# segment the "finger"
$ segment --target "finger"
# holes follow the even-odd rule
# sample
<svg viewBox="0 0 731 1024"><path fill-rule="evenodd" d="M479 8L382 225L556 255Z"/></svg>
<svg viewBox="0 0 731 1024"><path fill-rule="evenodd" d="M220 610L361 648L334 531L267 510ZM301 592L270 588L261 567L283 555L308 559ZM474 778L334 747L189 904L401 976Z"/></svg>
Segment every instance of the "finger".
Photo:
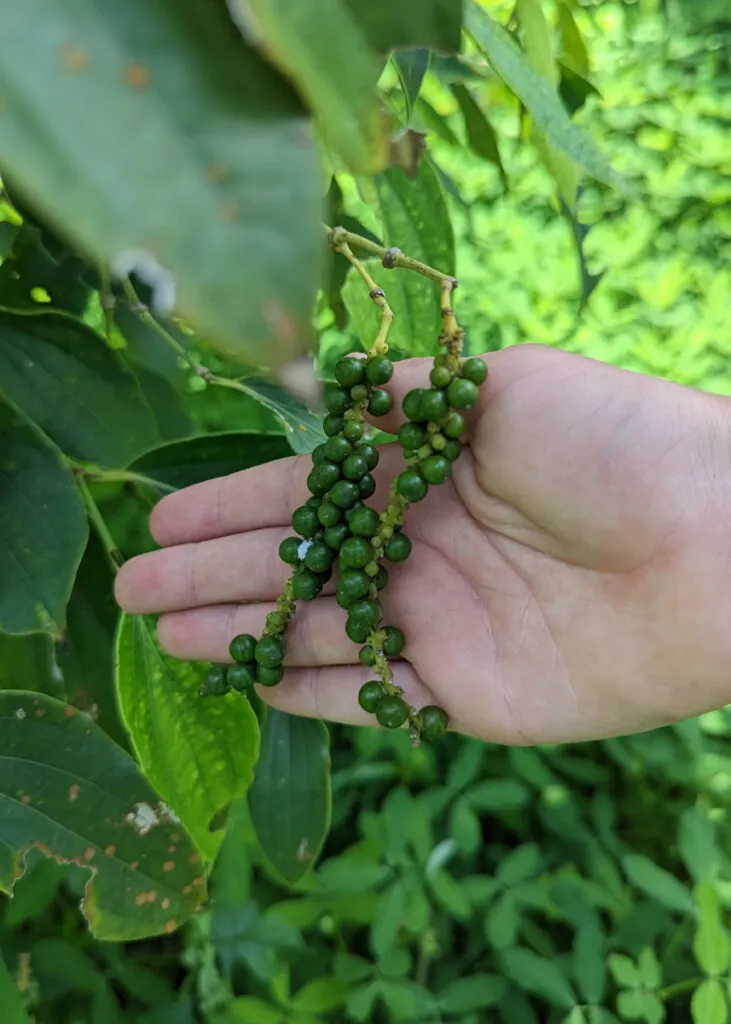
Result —
<svg viewBox="0 0 731 1024"><path fill-rule="evenodd" d="M374 678L372 670L358 665L337 665L318 668L291 668L287 670L281 683L274 688L257 687L258 691L265 702L285 712L305 717L318 718L350 725L378 725L374 716L360 709L357 698L360 687L369 679ZM407 661L393 662L394 682L403 689L406 701L418 709L435 701Z"/></svg>
<svg viewBox="0 0 731 1024"><path fill-rule="evenodd" d="M297 456L268 463L226 476L199 483L164 497L153 509L149 527L155 540L163 546L203 541L240 532L287 526L294 510L310 496L305 482L312 466L310 456ZM389 484L402 463L401 451L396 445L379 447L381 459L374 472L378 489L372 505L386 504Z"/></svg>
<svg viewBox="0 0 731 1024"><path fill-rule="evenodd" d="M292 569L279 559L278 548L282 540L292 532L281 527L235 534L208 541L177 545L148 553L132 559L123 565L116 578L115 595L118 603L125 611L137 614L174 611L228 602L274 600L281 591Z"/></svg>
<svg viewBox="0 0 731 1024"><path fill-rule="evenodd" d="M242 632L259 636L262 632L267 614L275 609L274 602L251 605L223 605L165 614L158 621L158 637L163 648L172 655L182 659L223 663L231 661L228 650L232 638ZM286 665L309 666L357 663L359 646L350 641L345 632L346 614L332 597L325 597L299 607L288 629L286 648Z"/></svg>

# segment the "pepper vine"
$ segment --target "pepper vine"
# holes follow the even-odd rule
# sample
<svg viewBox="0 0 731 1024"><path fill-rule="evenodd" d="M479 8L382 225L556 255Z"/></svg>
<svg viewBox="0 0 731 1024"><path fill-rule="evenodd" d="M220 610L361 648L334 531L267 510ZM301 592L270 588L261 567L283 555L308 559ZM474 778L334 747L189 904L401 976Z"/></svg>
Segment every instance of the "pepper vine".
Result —
<svg viewBox="0 0 731 1024"><path fill-rule="evenodd" d="M312 451L313 466L306 483L312 496L291 515L295 535L282 540L278 555L293 571L259 639L246 633L234 638L229 648L234 664L211 666L201 690L201 696L223 694L232 689L251 696L254 685L275 686L284 678L285 637L298 600L314 601L337 569L336 601L347 612L346 635L361 647L358 660L375 676L360 687L358 702L384 728L398 728L407 723L414 744L439 738L448 728L448 714L436 705L412 708L395 682L390 660L402 654L407 640L399 627L385 623L379 595L389 582L385 562L396 563L407 560L413 547L403 527L409 506L426 498L430 486L446 483L461 452L465 423L462 413L475 405L488 370L483 359L461 357L464 333L456 318L451 300L458 280L403 254L398 248L388 249L339 227L326 228L329 245L356 268L380 313L379 330L364 358L349 355L339 360L334 371L336 383L324 386L324 401L327 412L322 425L328 440ZM440 287L442 327L439 337L441 350L434 360L428 386L414 389L405 395L402 406L406 419L398 434L406 466L392 483L388 505L381 514L366 503L377 490L373 472L379 461L379 450L370 443L366 418L384 416L393 408L390 394L383 388L393 377L394 365L388 355L387 336L394 316L385 294L353 251L353 246L379 256L384 267L409 269L430 278Z"/></svg>

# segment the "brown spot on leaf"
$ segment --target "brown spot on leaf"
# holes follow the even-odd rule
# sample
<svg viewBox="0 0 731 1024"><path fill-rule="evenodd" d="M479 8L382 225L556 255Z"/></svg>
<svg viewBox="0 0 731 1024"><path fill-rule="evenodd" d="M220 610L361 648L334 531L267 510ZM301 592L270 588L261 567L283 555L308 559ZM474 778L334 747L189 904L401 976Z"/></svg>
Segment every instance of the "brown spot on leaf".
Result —
<svg viewBox="0 0 731 1024"><path fill-rule="evenodd" d="M170 839L172 843L178 843L180 840L180 836L178 833L175 833L171 834Z"/></svg>
<svg viewBox="0 0 731 1024"><path fill-rule="evenodd" d="M227 222L232 222L238 219L239 211L238 203L232 202L228 202L220 205L218 210L221 219Z"/></svg>
<svg viewBox="0 0 731 1024"><path fill-rule="evenodd" d="M263 317L279 341L291 346L298 338L299 332L297 324L293 316L277 300L268 300L263 307Z"/></svg>
<svg viewBox="0 0 731 1024"><path fill-rule="evenodd" d="M192 885L189 884L184 887L183 892L184 895L188 895L191 893L193 889Z"/></svg>
<svg viewBox="0 0 731 1024"><path fill-rule="evenodd" d="M71 717L75 716L77 712L76 708L70 705L66 705L64 708L64 717Z"/></svg>
<svg viewBox="0 0 731 1024"><path fill-rule="evenodd" d="M125 68L123 75L125 83L131 87L140 90L146 88L150 81L151 77L149 69L140 64L132 64Z"/></svg>
<svg viewBox="0 0 731 1024"><path fill-rule="evenodd" d="M25 793L23 793L19 798L21 803L25 805L29 804L31 801L31 799L29 795Z"/></svg>
<svg viewBox="0 0 731 1024"><path fill-rule="evenodd" d="M177 925L175 921L171 919L166 922L164 928L165 932L169 934L176 930Z"/></svg>
<svg viewBox="0 0 731 1024"><path fill-rule="evenodd" d="M200 855L197 851L189 856L189 863L196 864L200 862Z"/></svg>
<svg viewBox="0 0 731 1024"><path fill-rule="evenodd" d="M84 50L74 44L66 44L61 47L61 54L62 60L65 70L71 73L78 73L84 70L87 66L89 62L89 56Z"/></svg>
<svg viewBox="0 0 731 1024"><path fill-rule="evenodd" d="M42 707L38 707L35 712L35 717L40 718L41 718L45 715L45 711Z"/></svg>
<svg viewBox="0 0 731 1024"><path fill-rule="evenodd" d="M163 863L162 867L164 872L169 872L175 869L175 862L171 860Z"/></svg>
<svg viewBox="0 0 731 1024"><path fill-rule="evenodd" d="M224 166L217 164L212 164L207 167L205 172L208 179L217 183L222 181L227 176L228 172Z"/></svg>
<svg viewBox="0 0 731 1024"><path fill-rule="evenodd" d="M167 852L173 854L176 852L177 848L175 845L171 845L167 848Z"/></svg>
<svg viewBox="0 0 731 1024"><path fill-rule="evenodd" d="M165 910L169 908L171 902L169 898L164 898L161 902L161 907L164 911Z"/></svg>
<svg viewBox="0 0 731 1024"><path fill-rule="evenodd" d="M86 848L84 851L84 858L87 862L91 860L95 855L95 850L92 848Z"/></svg>
<svg viewBox="0 0 731 1024"><path fill-rule="evenodd" d="M135 897L135 905L142 905L147 902L147 893L138 893Z"/></svg>
<svg viewBox="0 0 731 1024"><path fill-rule="evenodd" d="M71 784L68 789L68 796L69 802L74 802L77 800L80 793L80 787L76 784Z"/></svg>
<svg viewBox="0 0 731 1024"><path fill-rule="evenodd" d="M116 845L111 844L106 847L104 851L106 856L113 856L116 852Z"/></svg>
<svg viewBox="0 0 731 1024"><path fill-rule="evenodd" d="M205 883L205 877L202 875L195 878L194 877L193 884L196 886L203 886Z"/></svg>
<svg viewBox="0 0 731 1024"><path fill-rule="evenodd" d="M139 866L139 861L134 861L129 864L131 870L136 870Z"/></svg>

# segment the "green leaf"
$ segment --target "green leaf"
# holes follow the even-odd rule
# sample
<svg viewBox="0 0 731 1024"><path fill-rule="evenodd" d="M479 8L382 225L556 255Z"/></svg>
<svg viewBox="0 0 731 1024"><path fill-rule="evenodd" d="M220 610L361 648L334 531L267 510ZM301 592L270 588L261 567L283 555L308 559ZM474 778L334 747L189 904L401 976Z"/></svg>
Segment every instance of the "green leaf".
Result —
<svg viewBox="0 0 731 1024"><path fill-rule="evenodd" d="M228 475L261 464L290 455L290 449L284 437L245 432L231 432L203 436L164 445L154 449L131 463L127 469L147 479L150 486L162 492L180 489L202 481Z"/></svg>
<svg viewBox="0 0 731 1024"><path fill-rule="evenodd" d="M584 39L567 3L566 0L561 0L558 10L559 20L559 27L563 50L564 59L570 62L571 69L579 75L586 76L590 73L590 59Z"/></svg>
<svg viewBox="0 0 731 1024"><path fill-rule="evenodd" d="M519 906L515 895L511 892L505 892L489 907L485 920L485 934L487 939L494 948L498 950L506 949L514 944L520 922Z"/></svg>
<svg viewBox="0 0 731 1024"><path fill-rule="evenodd" d="M392 884L380 894L376 907L370 933L370 943L372 949L377 958L385 957L396 945L401 928L408 924L408 918L405 883L400 879Z"/></svg>
<svg viewBox="0 0 731 1024"><path fill-rule="evenodd" d="M245 393L275 414L282 424L288 441L293 451L298 454L307 454L313 451L315 447L326 440L322 427L321 418L313 413L301 402L283 388L268 381L255 378L248 378L238 382Z"/></svg>
<svg viewBox="0 0 731 1024"><path fill-rule="evenodd" d="M466 25L478 46L484 52L494 69L525 106L551 146L566 154L593 176L617 187L623 187L623 183L601 152L590 135L571 121L554 87L544 78L530 67L525 56L504 31L487 13L472 0L466 8Z"/></svg>
<svg viewBox="0 0 731 1024"><path fill-rule="evenodd" d="M721 981L715 978L708 978L701 982L693 994L691 1000L691 1014L694 1024L726 1024L729 1018L727 1001Z"/></svg>
<svg viewBox="0 0 731 1024"><path fill-rule="evenodd" d="M698 909L698 927L693 944L693 952L696 960L705 973L712 975L718 975L725 972L729 964L730 949L728 936L723 926L719 896L713 885L708 882L697 884L694 890L694 899Z"/></svg>
<svg viewBox="0 0 731 1024"><path fill-rule="evenodd" d="M460 921L464 921L470 918L472 911L467 897L457 881L447 871L442 869L430 874L428 878L428 884L436 901L445 909L450 916Z"/></svg>
<svg viewBox="0 0 731 1024"><path fill-rule="evenodd" d="M262 725L261 750L248 800L253 824L263 851L270 864L289 882L297 881L317 859L329 830L331 809L329 735L326 726L320 721L292 716L272 708L268 708Z"/></svg>
<svg viewBox="0 0 731 1024"><path fill-rule="evenodd" d="M656 988L660 985L662 978L662 970L655 953L651 947L647 946L641 949L637 960L641 986L648 988Z"/></svg>
<svg viewBox="0 0 731 1024"><path fill-rule="evenodd" d="M688 911L691 906L691 897L687 889L676 877L657 865L647 857L639 854L627 854L621 859L622 867L631 883L640 890L669 909L682 912Z"/></svg>
<svg viewBox="0 0 731 1024"><path fill-rule="evenodd" d="M211 1019L211 1024L282 1024L282 1014L281 1010L257 996L243 996L233 1000L225 1012L214 1015Z"/></svg>
<svg viewBox="0 0 731 1024"><path fill-rule="evenodd" d="M577 1002L570 982L564 974L556 961L545 959L529 949L522 947L514 947L504 951L502 955L502 964L507 975L517 985L535 995L545 999L553 1005L563 1009L570 1009Z"/></svg>
<svg viewBox="0 0 731 1024"><path fill-rule="evenodd" d="M62 682L53 670L53 642L48 635L39 633L20 636L6 636L0 633L0 689L21 689L47 693L52 696L60 697L64 696Z"/></svg>
<svg viewBox="0 0 731 1024"><path fill-rule="evenodd" d="M417 110L420 118L428 131L432 132L445 142L450 145L459 147L461 144L459 139L450 126L446 118L436 111L433 106L420 96L418 99Z"/></svg>
<svg viewBox="0 0 731 1024"><path fill-rule="evenodd" d="M228 0L229 5L245 36L294 82L318 121L327 144L340 155L354 173L371 172L385 166L387 136L379 108L376 88L379 76L379 65L358 20L342 0L320 0L316 14L308 4L294 4L286 0Z"/></svg>
<svg viewBox="0 0 731 1024"><path fill-rule="evenodd" d="M67 455L111 467L121 466L160 439L155 419L133 376L125 370L117 355L109 349L103 339L81 321L59 312L21 313L0 310L0 386L2 393L43 430Z"/></svg>
<svg viewBox="0 0 731 1024"><path fill-rule="evenodd" d="M632 988L640 985L641 981L641 974L634 962L630 957L623 954L615 953L611 953L607 962L611 973L617 984L625 987Z"/></svg>
<svg viewBox="0 0 731 1024"><path fill-rule="evenodd" d="M534 843L524 843L509 852L506 856L502 858L497 868L496 878L506 886L514 886L525 880L536 876L542 868L544 860L539 846Z"/></svg>
<svg viewBox="0 0 731 1024"><path fill-rule="evenodd" d="M606 986L605 942L604 937L599 928L588 924L577 931L574 939L572 963L574 979L587 1002L597 1004L603 1002Z"/></svg>
<svg viewBox="0 0 731 1024"><path fill-rule="evenodd" d="M30 850L26 856L26 872L14 885L12 896L7 905L4 917L4 926L10 928L16 928L20 925L39 916L55 898L64 878L65 870L61 865L46 857L37 850Z"/></svg>
<svg viewBox="0 0 731 1024"><path fill-rule="evenodd" d="M447 53L457 53L461 46L462 0L419 0L418 6L410 0L388 0L384 2L366 4L359 0L344 0L365 31L373 47L380 53L385 53L393 49L423 46Z"/></svg>
<svg viewBox="0 0 731 1024"><path fill-rule="evenodd" d="M245 964L256 976L265 981L271 980L277 968L277 953L295 953L304 949L304 943L298 931L275 914L262 915L253 900L241 908L218 902L214 903L211 922L211 940L225 972L229 976L236 964Z"/></svg>
<svg viewBox="0 0 731 1024"><path fill-rule="evenodd" d="M506 778L504 779L488 779L477 784L469 790L468 797L471 804L476 810L484 812L501 812L519 810L525 806L530 797L530 792L526 786L517 779Z"/></svg>
<svg viewBox="0 0 731 1024"><path fill-rule="evenodd" d="M459 83L451 85L451 90L460 108L464 121L469 146L475 154L496 166L504 186L507 190L508 184L507 178L500 154L497 136L487 117L464 84Z"/></svg>
<svg viewBox="0 0 731 1024"><path fill-rule="evenodd" d="M384 980L381 984L381 993L389 1014L389 1020L410 1022L428 1020L435 1010L435 1000L431 993L425 988L415 982L407 980Z"/></svg>
<svg viewBox="0 0 731 1024"><path fill-rule="evenodd" d="M415 106L423 80L429 66L431 54L429 48L415 48L396 51L393 55L393 59L403 91L406 107L406 121L410 124L412 120Z"/></svg>
<svg viewBox="0 0 731 1024"><path fill-rule="evenodd" d="M60 7L51 0L33 0L20 6L6 2L2 8L5 29L0 46L0 89L5 99L0 135L4 171L21 183L24 197L89 254L122 273L135 267L153 288L153 305L168 310L172 304L212 342L231 353L279 363L299 352L309 333L321 245L319 168L309 121L290 86L250 47L237 36L222 2L202 6L195 0L131 0L122 7L111 0L82 0Z"/></svg>
<svg viewBox="0 0 731 1024"><path fill-rule="evenodd" d="M678 842L680 854L691 876L698 882L710 881L716 876L719 866L719 852L717 847L715 826L701 808L697 805L683 812L680 818L678 833Z"/></svg>
<svg viewBox="0 0 731 1024"><path fill-rule="evenodd" d="M85 510L73 478L56 447L12 408L0 400L0 564L0 631L12 633L46 632L61 638L64 629L66 605L86 542L88 530Z"/></svg>
<svg viewBox="0 0 731 1024"><path fill-rule="evenodd" d="M128 739L119 717L114 682L114 640L118 611L113 595L113 577L96 534L92 534L81 562L68 606L66 637L56 648L56 663L62 675L66 701L81 710L89 712L99 726L120 746L128 746Z"/></svg>
<svg viewBox="0 0 731 1024"><path fill-rule="evenodd" d="M501 999L505 989L505 980L498 975L482 973L477 973L465 978L458 978L451 982L439 993L438 1000L439 1009L444 1013L453 1014L468 1013L496 1005Z"/></svg>
<svg viewBox="0 0 731 1024"><path fill-rule="evenodd" d="M144 780L135 762L100 730L87 715L44 695L13 691L0 692L0 748L3 760L0 825L0 888L8 893L21 873L22 860L29 849L36 848L61 863L74 863L90 872L82 907L96 937L124 942L173 930L191 915L206 895L197 852L168 808Z"/></svg>
<svg viewBox="0 0 731 1024"><path fill-rule="evenodd" d="M663 1003L655 993L639 989L620 992L617 998L617 1010L623 1018L633 1020L643 1020L648 1024L661 1024L665 1019L665 1009Z"/></svg>
<svg viewBox="0 0 731 1024"><path fill-rule="evenodd" d="M307 982L294 996L292 1003L295 1010L314 1014L328 1012L343 1004L348 989L345 984L332 978L319 978Z"/></svg>
<svg viewBox="0 0 731 1024"><path fill-rule="evenodd" d="M9 972L1 951L0 952L0 1006L2 1006L4 1024L31 1024L31 1019L27 1011L21 994Z"/></svg>
<svg viewBox="0 0 731 1024"><path fill-rule="evenodd" d="M181 396L166 379L143 368L137 368L135 375L140 391L152 411L159 437L169 441L188 437L195 432L195 426L187 411Z"/></svg>
<svg viewBox="0 0 731 1024"><path fill-rule="evenodd" d="M21 210L25 221L16 231L11 252L4 258L0 267L0 305L15 309L33 309L37 311L40 307L33 294L36 289L43 289L53 307L81 315L86 307L90 292L90 285L82 279L85 268L84 263L56 240L30 217L28 211Z"/></svg>
<svg viewBox="0 0 731 1024"><path fill-rule="evenodd" d="M397 171L388 171L376 177L375 185L379 208L384 227L384 245L398 247L408 254L447 274L454 273L454 242L449 214L438 177L427 160L421 163L417 179L410 179ZM379 263L367 261L368 267L377 285L385 291L394 316L389 336L389 344L412 356L431 355L437 352L441 321L439 288L434 282L413 272L398 269L389 271ZM379 315L359 275L353 269L348 276L342 295L355 329L365 347L370 345L378 329Z"/></svg>
<svg viewBox="0 0 731 1024"><path fill-rule="evenodd" d="M163 653L156 640L154 621L148 617L123 615L120 620L116 645L116 687L122 716L138 759L147 777L181 820L206 858L212 861L223 837L222 830L212 831L214 819L235 800L245 794L251 782L259 748L257 720L249 702L235 692L219 698L202 699L198 695L207 667L196 663L179 661Z"/></svg>
<svg viewBox="0 0 731 1024"><path fill-rule="evenodd" d="M166 332L186 351L191 347L191 337L180 330L172 319L153 318L147 310L144 316L134 312L126 299L116 297L113 313L115 327L123 336L126 346L122 351L125 357L138 368L144 369L177 385L181 385L185 382L186 373L175 350L155 328L155 323Z"/></svg>

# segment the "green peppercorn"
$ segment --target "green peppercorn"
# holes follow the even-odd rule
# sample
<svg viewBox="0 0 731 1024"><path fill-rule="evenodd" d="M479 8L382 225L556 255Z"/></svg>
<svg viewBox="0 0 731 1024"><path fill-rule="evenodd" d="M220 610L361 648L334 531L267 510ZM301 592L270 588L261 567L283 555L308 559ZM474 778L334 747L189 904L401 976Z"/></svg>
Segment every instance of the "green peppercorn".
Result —
<svg viewBox="0 0 731 1024"><path fill-rule="evenodd" d="M307 538L312 538L319 532L320 526L317 510L308 505L304 505L296 509L291 520L293 529L301 536Z"/></svg>
<svg viewBox="0 0 731 1024"><path fill-rule="evenodd" d="M386 691L381 682L377 680L373 680L367 682L361 686L358 695L358 701L361 708L370 714L374 713L381 700L386 696Z"/></svg>
<svg viewBox="0 0 731 1024"><path fill-rule="evenodd" d="M392 378L394 371L394 363L386 356L375 356L366 362L365 371L367 380L373 385L382 385L388 383Z"/></svg>
<svg viewBox="0 0 731 1024"><path fill-rule="evenodd" d="M280 559L285 563L289 565L293 565L297 563L299 557L298 553L301 542L300 538L296 537L287 537L281 543L278 550Z"/></svg>
<svg viewBox="0 0 731 1024"><path fill-rule="evenodd" d="M442 452L442 454L452 462L456 461L462 450L462 445L458 439L451 439L446 444Z"/></svg>
<svg viewBox="0 0 731 1024"><path fill-rule="evenodd" d="M454 409L468 409L472 407L477 403L479 396L479 391L477 386L470 380L463 378L455 378L450 384L446 391L447 400L450 406Z"/></svg>
<svg viewBox="0 0 731 1024"><path fill-rule="evenodd" d="M399 444L406 450L415 450L425 443L426 439L426 433L422 427L415 423L410 421L403 424L399 430L398 435Z"/></svg>
<svg viewBox="0 0 731 1024"><path fill-rule="evenodd" d="M368 594L370 587L370 582L368 576L361 570L349 569L341 572L337 586L337 593L338 597L342 596L347 603L343 607L348 607L354 602L359 600Z"/></svg>
<svg viewBox="0 0 731 1024"><path fill-rule="evenodd" d="M349 610L349 618L351 621L366 625L371 628L377 625L381 617L381 608L378 601L370 598L363 598L354 603Z"/></svg>
<svg viewBox="0 0 731 1024"><path fill-rule="evenodd" d="M284 675L284 667L281 665L277 667L270 668L259 665L257 667L257 682L261 685L269 687L274 686L280 683Z"/></svg>
<svg viewBox="0 0 731 1024"><path fill-rule="evenodd" d="M384 589L388 582L389 575L387 570L384 566L380 566L374 580L377 590L380 591Z"/></svg>
<svg viewBox="0 0 731 1024"><path fill-rule="evenodd" d="M317 465L327 460L325 452L325 443L322 443L314 449L311 456L313 465Z"/></svg>
<svg viewBox="0 0 731 1024"><path fill-rule="evenodd" d="M425 389L417 388L408 392L405 396L402 403L402 409L407 419L414 422L422 422L428 417L422 417L421 412L421 399Z"/></svg>
<svg viewBox="0 0 731 1024"><path fill-rule="evenodd" d="M349 524L351 518L359 508L364 508L364 502L360 500L349 509L345 513L345 518L347 523Z"/></svg>
<svg viewBox="0 0 731 1024"><path fill-rule="evenodd" d="M353 452L353 445L343 436L337 435L329 438L325 444L325 448L328 459L333 463L341 463Z"/></svg>
<svg viewBox="0 0 731 1024"><path fill-rule="evenodd" d="M371 545L365 538L357 537L350 537L344 541L340 549L340 563L343 568L362 568L366 566L373 556L373 550Z"/></svg>
<svg viewBox="0 0 731 1024"><path fill-rule="evenodd" d="M422 707L418 713L418 717L421 727L421 735L424 740L429 741L433 741L437 739L446 732L449 723L449 719L445 711L441 707L434 705Z"/></svg>
<svg viewBox="0 0 731 1024"><path fill-rule="evenodd" d="M370 474L365 474L360 480L358 484L359 490L359 494L362 499L368 499L376 492L376 482L374 477Z"/></svg>
<svg viewBox="0 0 731 1024"><path fill-rule="evenodd" d="M249 634L241 634L234 637L229 646L229 652L232 658L237 662L246 663L254 661L255 656L256 638Z"/></svg>
<svg viewBox="0 0 731 1024"><path fill-rule="evenodd" d="M488 375L488 368L485 361L476 357L472 357L465 360L461 367L461 373L462 377L479 386L485 381Z"/></svg>
<svg viewBox="0 0 731 1024"><path fill-rule="evenodd" d="M237 692L247 694L251 692L256 676L254 664L235 664L228 667L226 674L226 679L229 687Z"/></svg>
<svg viewBox="0 0 731 1024"><path fill-rule="evenodd" d="M316 510L320 507L323 499L319 496L311 496L306 502L305 504L312 507Z"/></svg>
<svg viewBox="0 0 731 1024"><path fill-rule="evenodd" d="M412 542L404 533L394 534L387 542L384 551L385 557L392 562L401 562L406 560L410 556L412 549Z"/></svg>
<svg viewBox="0 0 731 1024"><path fill-rule="evenodd" d="M358 622L354 622L349 619L346 622L345 633L352 642L359 644L363 644L367 639L371 628Z"/></svg>
<svg viewBox="0 0 731 1024"><path fill-rule="evenodd" d="M415 469L406 469L398 477L396 482L398 493L409 501L413 503L421 501L426 496L428 489L428 485L426 481L419 471Z"/></svg>
<svg viewBox="0 0 731 1024"><path fill-rule="evenodd" d="M459 438L464 432L466 428L464 417L456 411L452 411L442 425L441 430L445 436L452 439Z"/></svg>
<svg viewBox="0 0 731 1024"><path fill-rule="evenodd" d="M342 465L342 472L344 477L349 480L359 481L361 477L367 473L368 467L365 458L356 452L347 456Z"/></svg>
<svg viewBox="0 0 731 1024"><path fill-rule="evenodd" d="M330 548L322 541L315 541L309 548L304 557L304 565L313 572L318 573L326 572L332 566L334 559L334 555Z"/></svg>
<svg viewBox="0 0 731 1024"><path fill-rule="evenodd" d="M365 374L365 368L364 361L353 356L347 356L340 359L336 364L334 370L334 375L337 381L344 387L351 388L363 381Z"/></svg>
<svg viewBox="0 0 731 1024"><path fill-rule="evenodd" d="M351 420L346 422L343 428L343 434L350 442L357 442L362 438L365 429L363 423L357 420Z"/></svg>
<svg viewBox="0 0 731 1024"><path fill-rule="evenodd" d="M367 467L369 471L375 469L378 464L380 456L377 448L370 444L362 444L359 448L359 453L366 461Z"/></svg>
<svg viewBox="0 0 731 1024"><path fill-rule="evenodd" d="M323 419L323 429L326 435L330 437L337 435L343 430L345 421L342 416L334 413L330 413Z"/></svg>
<svg viewBox="0 0 731 1024"><path fill-rule="evenodd" d="M399 728L406 720L408 716L408 709L406 704L399 696L385 695L378 703L375 710L376 719L380 725L386 728L393 729Z"/></svg>
<svg viewBox="0 0 731 1024"><path fill-rule="evenodd" d="M281 665L284 659L284 644L281 638L265 635L257 642L255 649L255 659L257 663L268 668L275 668Z"/></svg>
<svg viewBox="0 0 731 1024"><path fill-rule="evenodd" d="M445 388L450 382L453 376L452 372L447 367L442 365L438 366L435 365L430 374L430 381L434 388Z"/></svg>
<svg viewBox="0 0 731 1024"><path fill-rule="evenodd" d="M323 538L328 546L335 551L339 551L343 543L350 535L350 531L347 524L341 522L334 526L327 527L323 533Z"/></svg>
<svg viewBox="0 0 731 1024"><path fill-rule="evenodd" d="M325 502L318 508L317 513L319 521L323 526L328 527L338 524L342 518L342 513L336 506L329 502Z"/></svg>
<svg viewBox="0 0 731 1024"><path fill-rule="evenodd" d="M366 506L357 509L349 519L349 524L351 531L354 535L369 538L373 537L378 531L380 523L380 517L375 509Z"/></svg>
<svg viewBox="0 0 731 1024"><path fill-rule="evenodd" d="M366 385L360 384L350 389L350 398L353 403L359 404L365 401L368 397L368 389Z"/></svg>
<svg viewBox="0 0 731 1024"><path fill-rule="evenodd" d="M275 634L280 632L287 627L288 620L288 616L282 612L277 611L275 610L267 615L265 632L269 634Z"/></svg>
<svg viewBox="0 0 731 1024"><path fill-rule="evenodd" d="M405 637L401 630L395 627L389 626L384 629L385 636L382 647L384 654L389 657L397 657L403 651L405 644Z"/></svg>
<svg viewBox="0 0 731 1024"><path fill-rule="evenodd" d="M366 667L372 667L376 661L376 654L372 647L368 646L361 647L359 654L359 662Z"/></svg>
<svg viewBox="0 0 731 1024"><path fill-rule="evenodd" d="M428 483L437 485L442 484L447 480L451 473L451 462L444 456L435 454L428 457L421 462L419 468L424 478Z"/></svg>
<svg viewBox="0 0 731 1024"><path fill-rule="evenodd" d="M322 591L322 583L317 574L307 568L303 568L296 572L292 581L292 591L294 598L298 600L309 601L316 599Z"/></svg>
<svg viewBox="0 0 731 1024"><path fill-rule="evenodd" d="M333 485L340 479L341 473L339 466L332 462L324 462L314 467L307 478L307 486L314 496L321 496L328 492Z"/></svg>
<svg viewBox="0 0 731 1024"><path fill-rule="evenodd" d="M430 435L430 444L433 449L438 452L443 451L447 444L447 440L441 432Z"/></svg>
<svg viewBox="0 0 731 1024"><path fill-rule="evenodd" d="M214 665L206 672L200 692L200 696L221 696L226 694L230 688L226 678L227 668L221 665Z"/></svg>
<svg viewBox="0 0 731 1024"><path fill-rule="evenodd" d="M389 393L380 389L374 389L371 394L368 406L368 410L371 415L377 417L384 416L391 410L393 403L392 399Z"/></svg>
<svg viewBox="0 0 731 1024"><path fill-rule="evenodd" d="M443 390L434 388L423 391L420 401L420 418L431 421L436 422L442 419L448 413L448 407L447 398Z"/></svg>
<svg viewBox="0 0 731 1024"><path fill-rule="evenodd" d="M330 491L330 499L333 504L343 509L351 508L359 499L359 492L358 485L351 481L340 479L334 485Z"/></svg>
<svg viewBox="0 0 731 1024"><path fill-rule="evenodd" d="M350 396L348 391L338 386L329 384L324 388L323 397L325 406L330 413L342 414L350 404Z"/></svg>

